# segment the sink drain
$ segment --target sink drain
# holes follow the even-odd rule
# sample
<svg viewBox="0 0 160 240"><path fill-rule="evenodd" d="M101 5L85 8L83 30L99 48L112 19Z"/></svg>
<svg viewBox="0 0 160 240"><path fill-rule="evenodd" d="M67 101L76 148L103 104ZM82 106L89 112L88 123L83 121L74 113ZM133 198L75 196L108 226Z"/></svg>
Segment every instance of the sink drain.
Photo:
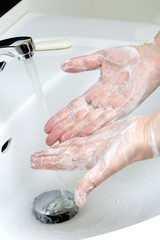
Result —
<svg viewBox="0 0 160 240"><path fill-rule="evenodd" d="M52 224L61 223L67 221L71 219L76 215L78 211L78 207L74 202L74 197L73 193L67 191L66 193L69 200L69 204L66 206L64 206L60 190L52 190L54 191L45 192L34 199L33 206L33 213L37 219L38 220L43 223L48 224Z"/></svg>

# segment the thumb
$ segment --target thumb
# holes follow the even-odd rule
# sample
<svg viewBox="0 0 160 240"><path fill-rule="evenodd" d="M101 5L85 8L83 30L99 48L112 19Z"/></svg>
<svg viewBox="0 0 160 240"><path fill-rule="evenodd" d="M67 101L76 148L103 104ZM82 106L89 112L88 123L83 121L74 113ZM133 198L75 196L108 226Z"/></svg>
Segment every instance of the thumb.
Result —
<svg viewBox="0 0 160 240"><path fill-rule="evenodd" d="M104 177L104 172L106 168L106 166L105 162L100 162L102 163L98 164L95 166L88 172L85 175L79 182L76 188L75 195L74 199L77 206L82 207L83 207L86 201L86 199L89 193L95 189L98 185L106 179L106 177Z"/></svg>
<svg viewBox="0 0 160 240"><path fill-rule="evenodd" d="M102 50L92 54L79 57L73 58L62 63L62 69L66 72L71 72L73 73L85 71L92 70L96 69L102 65L103 57L103 52Z"/></svg>
<svg viewBox="0 0 160 240"><path fill-rule="evenodd" d="M77 186L75 193L75 202L79 207L83 207L86 201L86 199L89 193L92 191L100 184L105 180L121 169L125 167L126 165L123 158L120 154L111 154L111 155L107 153L106 154L105 160L104 158L94 166L91 170L86 173L84 177L80 180Z"/></svg>

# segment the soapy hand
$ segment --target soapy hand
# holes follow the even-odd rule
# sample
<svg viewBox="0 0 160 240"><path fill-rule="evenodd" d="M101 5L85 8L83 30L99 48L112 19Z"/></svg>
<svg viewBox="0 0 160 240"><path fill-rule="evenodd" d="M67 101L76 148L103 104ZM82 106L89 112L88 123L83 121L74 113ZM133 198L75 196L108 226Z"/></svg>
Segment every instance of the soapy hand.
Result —
<svg viewBox="0 0 160 240"><path fill-rule="evenodd" d="M76 136L88 136L105 125L122 117L127 115L132 111L152 93L160 84L160 47L157 43L160 37L160 32L152 43L148 43L141 46L133 46L115 48L102 50L86 56L71 59L63 63L62 67L65 72L78 72L97 69L100 68L100 77L97 83L93 86L81 96L72 101L69 105L59 112L48 121L45 127L45 131L48 135L46 142L50 146L54 144L58 139L61 142Z"/></svg>
<svg viewBox="0 0 160 240"><path fill-rule="evenodd" d="M88 171L78 184L75 193L75 201L78 206L82 207L85 203L87 195L96 187L105 180L112 175L129 164L138 161L158 156L160 155L160 135L157 129L160 129L160 112L154 116L145 116L118 121L102 128L90 136L80 137L76 137L65 142L52 147L52 148L38 152L32 155L31 160L31 167L34 169L42 169L65 170L87 169Z"/></svg>

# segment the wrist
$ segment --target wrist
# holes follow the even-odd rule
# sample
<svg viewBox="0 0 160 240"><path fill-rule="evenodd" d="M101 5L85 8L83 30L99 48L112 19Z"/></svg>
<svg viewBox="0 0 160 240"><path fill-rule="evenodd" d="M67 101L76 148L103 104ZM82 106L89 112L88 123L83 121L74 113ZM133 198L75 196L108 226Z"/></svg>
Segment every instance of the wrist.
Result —
<svg viewBox="0 0 160 240"><path fill-rule="evenodd" d="M160 111L157 112L157 113L153 115L151 122L152 131L155 137L155 142L157 146L157 150L158 150L160 156Z"/></svg>
<svg viewBox="0 0 160 240"><path fill-rule="evenodd" d="M137 51L139 52L141 56L149 58L153 60L158 63L160 62L160 31L151 42L145 43L144 44L140 46L136 46Z"/></svg>
<svg viewBox="0 0 160 240"><path fill-rule="evenodd" d="M145 142L144 140L145 146L145 157L143 158L147 159L156 157L160 156L160 130L159 132L160 126L160 110L159 112L150 117L146 122L144 128L144 136Z"/></svg>
<svg viewBox="0 0 160 240"><path fill-rule="evenodd" d="M158 48L160 48L160 30L154 38L154 41Z"/></svg>

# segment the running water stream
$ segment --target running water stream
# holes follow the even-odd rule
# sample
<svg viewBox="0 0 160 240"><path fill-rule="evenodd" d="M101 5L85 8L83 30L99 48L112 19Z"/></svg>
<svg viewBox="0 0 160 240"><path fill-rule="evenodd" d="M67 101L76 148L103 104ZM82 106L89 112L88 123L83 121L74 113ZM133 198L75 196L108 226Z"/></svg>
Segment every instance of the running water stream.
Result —
<svg viewBox="0 0 160 240"><path fill-rule="evenodd" d="M26 69L27 72L31 80L33 88L33 90L36 95L37 99L41 106L43 114L44 120L46 122L48 121L49 117L48 109L46 104L42 89L40 82L39 76L37 70L32 57L32 58L26 59L24 62ZM67 206L69 203L69 199L67 198L65 186L62 175L62 173L58 171L56 171L58 180L61 193L64 206Z"/></svg>

